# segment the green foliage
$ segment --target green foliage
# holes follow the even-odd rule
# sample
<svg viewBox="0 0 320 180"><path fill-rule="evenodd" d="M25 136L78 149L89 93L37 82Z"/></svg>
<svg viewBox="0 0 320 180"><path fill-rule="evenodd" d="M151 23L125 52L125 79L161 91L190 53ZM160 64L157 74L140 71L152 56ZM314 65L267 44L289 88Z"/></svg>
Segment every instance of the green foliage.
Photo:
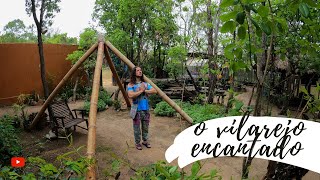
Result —
<svg viewBox="0 0 320 180"><path fill-rule="evenodd" d="M156 108L154 110L155 114L159 116L168 116L170 117L175 115L176 113L174 109L166 102L164 101L159 102L161 103L156 104Z"/></svg>
<svg viewBox="0 0 320 180"><path fill-rule="evenodd" d="M264 32L268 35L270 35L272 31L270 26L270 22L261 22L261 26L260 26Z"/></svg>
<svg viewBox="0 0 320 180"><path fill-rule="evenodd" d="M68 81L63 87L60 91L57 96L58 99L64 100L68 100L72 97L74 92L73 91L75 85L74 82L70 81ZM78 82L78 87L77 85L76 93L77 97L78 97L82 98L86 96L87 91L86 90L87 87L80 82Z"/></svg>
<svg viewBox="0 0 320 180"><path fill-rule="evenodd" d="M244 103L241 101L234 99L233 100L232 98L231 103L235 105L234 106L233 108L229 110L228 115L229 116L239 116L243 113L241 113L241 108L243 107Z"/></svg>
<svg viewBox="0 0 320 180"><path fill-rule="evenodd" d="M246 37L246 30L244 26L240 26L238 29L237 34L240 40L241 39L245 39Z"/></svg>
<svg viewBox="0 0 320 180"><path fill-rule="evenodd" d="M98 113L100 111L102 111L106 109L106 104L102 99L98 99L97 108ZM89 114L90 108L90 101L85 101L84 104L84 108L82 109L86 110L86 113Z"/></svg>
<svg viewBox="0 0 320 180"><path fill-rule="evenodd" d="M236 16L236 20L239 24L243 24L245 20L245 13L241 12L238 12Z"/></svg>
<svg viewBox="0 0 320 180"><path fill-rule="evenodd" d="M34 18L36 18L38 22L36 23L41 23L40 26L42 31L44 28L48 28L52 25L55 14L56 13L60 12L60 9L58 3L60 3L61 0L55 0L45 1L43 0L35 1L34 8L32 8L32 0L25 0L26 11L29 16L33 15L33 13L39 13L37 17ZM39 15L41 14L42 16Z"/></svg>
<svg viewBox="0 0 320 180"><path fill-rule="evenodd" d="M57 97L62 99L63 100L68 100L71 96L72 98L73 92L73 88L71 83L67 83L58 94Z"/></svg>
<svg viewBox="0 0 320 180"><path fill-rule="evenodd" d="M94 44L97 42L97 31L91 28L85 28L83 33L80 34L79 47L81 49L88 49Z"/></svg>
<svg viewBox="0 0 320 180"><path fill-rule="evenodd" d="M262 17L267 17L269 14L269 8L265 6L260 6L257 10L259 15Z"/></svg>
<svg viewBox="0 0 320 180"><path fill-rule="evenodd" d="M114 100L112 106L113 104L114 109L117 110L117 111L121 109L121 102L118 100Z"/></svg>
<svg viewBox="0 0 320 180"><path fill-rule="evenodd" d="M99 22L105 29L108 40L124 54L135 64L142 65L147 75L152 75L149 77L153 77L156 75L149 72L155 72L155 69L162 71L168 59L166 56L169 48L173 45L178 30L173 11L174 5L174 1L162 1L160 4L158 1L148 0L125 1L109 0L97 0L95 3L95 7L93 15L93 18Z"/></svg>
<svg viewBox="0 0 320 180"><path fill-rule="evenodd" d="M97 42L97 31L93 29L89 28L85 28L84 30L85 31L80 34L79 45L78 50L74 51L73 53L69 54L68 55L66 59L71 61L74 64L80 59L91 46ZM83 68L86 72L88 76L89 80L93 79L93 74L96 62L97 53L95 52L96 53L92 53L83 64Z"/></svg>
<svg viewBox="0 0 320 180"><path fill-rule="evenodd" d="M193 120L193 124L196 124L207 120L214 119L222 117L231 116L238 116L242 114L242 108L244 104L241 101L233 99L231 102L232 104L231 108L227 114L225 112L225 108L223 105L215 104L193 104L193 105L188 102L177 102L182 108ZM157 104L155 109L154 110L155 114L161 116L172 116L176 113L174 109L168 104L164 101L161 101L161 102ZM204 97L199 96L199 102Z"/></svg>
<svg viewBox="0 0 320 180"><path fill-rule="evenodd" d="M37 38L34 32L34 25L33 25L26 27L23 21L19 19L15 19L15 20L9 22L4 26L2 35L0 35L0 43L7 43L20 42L18 43L27 42L36 42Z"/></svg>
<svg viewBox="0 0 320 180"><path fill-rule="evenodd" d="M105 110L107 105L110 106L114 105L113 104L113 101L108 93L102 87L99 92L97 107L98 113L99 111L103 111ZM92 89L89 89L87 92L87 99L85 100L83 109L86 110L87 115L88 114L90 110L90 101Z"/></svg>
<svg viewBox="0 0 320 180"><path fill-rule="evenodd" d="M89 165L91 164L91 161L84 157L80 157L76 159L69 158L69 155L74 153L80 149L58 156L57 159L60 163L59 167L47 162L43 159L39 157L29 157L26 162L26 166L21 170L5 166L0 169L0 178L9 179L21 179L25 180L46 179L77 179L81 180L81 179L85 180L85 175Z"/></svg>
<svg viewBox="0 0 320 180"><path fill-rule="evenodd" d="M171 47L168 52L168 56L170 60L168 64L165 66L165 70L168 72L171 77L176 77L180 75L184 72L184 65L186 60L187 54L187 50L182 46L174 46L176 47Z"/></svg>
<svg viewBox="0 0 320 180"><path fill-rule="evenodd" d="M315 99L315 97L311 94L309 94L305 87L301 87L300 90L303 94L303 97L306 101L305 109L306 108L305 112L311 113L314 117L314 119L318 119L319 118L320 106L320 99ZM320 86L318 82L316 88L317 93L320 93Z"/></svg>
<svg viewBox="0 0 320 180"><path fill-rule="evenodd" d="M83 56L85 52L82 50L77 50L72 53L70 55L69 53L66 59L71 61L72 63L73 64L74 64Z"/></svg>
<svg viewBox="0 0 320 180"><path fill-rule="evenodd" d="M0 165L6 165L10 164L10 161L11 157L17 156L21 155L22 148L20 144L19 143L19 139L17 135L17 129L14 128L12 124L14 123L14 117L8 116L9 115L5 115L1 117L0 118Z"/></svg>
<svg viewBox="0 0 320 180"><path fill-rule="evenodd" d="M299 6L299 10L302 15L306 18L308 18L310 14L309 8L307 4L305 3L300 3Z"/></svg>
<svg viewBox="0 0 320 180"><path fill-rule="evenodd" d="M220 31L223 33L228 33L226 32L232 33L234 33L232 32L236 29L236 25L234 21L230 20L231 21L227 21L227 22L222 25L224 26L222 26Z"/></svg>
<svg viewBox="0 0 320 180"><path fill-rule="evenodd" d="M64 33L60 34L56 34L50 35L45 37L44 40L45 43L54 44L77 44L77 38L72 38L67 36L67 33Z"/></svg>
<svg viewBox="0 0 320 180"><path fill-rule="evenodd" d="M99 97L98 95L99 100L101 99L106 105L111 106L112 106L113 102L110 96L107 92L108 91L106 91L103 89L102 88L99 92Z"/></svg>
<svg viewBox="0 0 320 180"><path fill-rule="evenodd" d="M18 101L18 102L13 104L12 107L14 111L15 115L14 117L14 121L15 127L19 127L21 123L27 119L26 114L27 116L27 112L25 111L26 105L27 104L23 104L24 102L22 103ZM20 97L23 95L18 96Z"/></svg>
<svg viewBox="0 0 320 180"><path fill-rule="evenodd" d="M200 171L202 167L201 163L198 161L193 163L191 168L191 172L187 173L181 170L176 166L172 166L163 161L158 161L157 163L150 165L146 167L139 168L136 172L134 177L131 177L132 180L149 179L158 179L162 180L166 179L175 180L183 179L188 180L211 180L222 179L222 178L214 168L209 174L200 174Z"/></svg>
<svg viewBox="0 0 320 180"><path fill-rule="evenodd" d="M238 12L239 11L230 11L232 12L228 12L226 13L221 15L220 18L223 22L228 21L231 19L236 19Z"/></svg>
<svg viewBox="0 0 320 180"><path fill-rule="evenodd" d="M4 30L5 33L12 33L19 37L20 35L21 37L24 32L26 28L26 27L23 21L19 19L15 19L15 20L8 22L8 24L4 26L3 30Z"/></svg>
<svg viewBox="0 0 320 180"><path fill-rule="evenodd" d="M84 107L83 108L86 112L86 114L89 114L90 108L90 101L86 101L88 100L84 101Z"/></svg>
<svg viewBox="0 0 320 180"><path fill-rule="evenodd" d="M220 105L206 104L205 105L197 104L192 105L189 103L184 103L182 106L183 110L193 119L193 124L199 123L203 121L204 121L221 117L223 117L224 111L224 107Z"/></svg>

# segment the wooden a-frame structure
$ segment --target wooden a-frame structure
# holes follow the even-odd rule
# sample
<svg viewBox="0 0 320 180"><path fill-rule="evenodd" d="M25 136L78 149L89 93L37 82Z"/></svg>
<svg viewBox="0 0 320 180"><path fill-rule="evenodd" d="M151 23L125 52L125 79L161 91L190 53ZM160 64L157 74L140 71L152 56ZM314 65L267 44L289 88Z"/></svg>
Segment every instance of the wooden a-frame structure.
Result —
<svg viewBox="0 0 320 180"><path fill-rule="evenodd" d="M87 154L88 158L94 160L95 156L96 140L96 123L97 107L99 90L101 71L102 70L103 56L105 56L111 70L122 93L128 107L131 107L130 102L127 94L122 84L109 54L108 48L126 64L131 70L136 66L108 41L100 40L92 46L73 66L63 78L56 87L46 100L37 114L30 126L30 130L35 126L44 112L48 107L50 103L71 76L94 51L98 50L96 66L95 67L91 98L90 102L89 123L88 131L87 148ZM152 85L152 87L156 89L157 93L185 119L192 124L192 119L173 101L161 90L148 78L144 74L144 80ZM93 163L88 170L86 179L96 179L95 163Z"/></svg>

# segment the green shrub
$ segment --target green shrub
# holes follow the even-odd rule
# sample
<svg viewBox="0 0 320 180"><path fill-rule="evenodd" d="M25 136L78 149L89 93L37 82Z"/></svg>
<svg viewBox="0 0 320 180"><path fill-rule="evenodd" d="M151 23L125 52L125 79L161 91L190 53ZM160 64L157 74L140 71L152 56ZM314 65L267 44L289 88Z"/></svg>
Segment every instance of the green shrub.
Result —
<svg viewBox="0 0 320 180"><path fill-rule="evenodd" d="M105 110L106 106L106 104L102 99L98 99L97 108L98 112ZM89 114L90 108L90 101L86 101L85 100L84 105L83 109L87 112L85 113Z"/></svg>
<svg viewBox="0 0 320 180"><path fill-rule="evenodd" d="M88 114L90 110L90 101L87 101L87 99L84 103L84 107L83 108L86 112L86 114Z"/></svg>
<svg viewBox="0 0 320 180"><path fill-rule="evenodd" d="M233 103L233 108L230 109L228 114L225 113L225 108L223 105L215 104L203 104L205 105L199 104L192 104L184 102L182 104L179 100L175 102L193 119L193 123L196 124L207 120L214 119L222 117L231 116L238 116L242 114L241 109L243 106L243 102L236 100ZM156 115L161 116L172 116L175 114L175 110L165 102L161 100L161 102L157 104L155 109L154 111Z"/></svg>
<svg viewBox="0 0 320 180"><path fill-rule="evenodd" d="M187 173L181 170L176 166L172 166L163 161L158 162L145 167L140 168L135 172L135 176L134 176L130 179L134 180L147 179L158 179L162 180L167 179L177 179L194 180L198 179L207 180L213 180L222 179L222 177L218 174L217 170L213 169L209 174L204 174L200 172L202 166L199 161L193 163L191 169L191 171Z"/></svg>
<svg viewBox="0 0 320 180"><path fill-rule="evenodd" d="M115 100L114 102L113 100L113 105L115 109L116 110L120 110L121 108L121 102L119 100Z"/></svg>
<svg viewBox="0 0 320 180"><path fill-rule="evenodd" d="M10 164L10 159L12 158L10 157L22 155L21 154L22 149L20 143L19 145L19 140L17 134L17 129L14 128L12 124L14 124L14 118L10 116L6 115L5 115L1 117L0 118L0 164L4 164L5 165Z"/></svg>
<svg viewBox="0 0 320 180"><path fill-rule="evenodd" d="M167 102L163 101L159 102L161 103L156 104L156 108L154 110L155 114L159 116L170 116L168 117L174 116L176 112Z"/></svg>
<svg viewBox="0 0 320 180"><path fill-rule="evenodd" d="M3 167L0 166L0 179L24 179L28 180L43 179L85 179L85 174L88 168L91 163L91 161L84 157L80 157L74 160L68 156L72 154L76 153L77 150L66 153L57 157L57 161L60 161L60 166L56 166L52 164L47 162L43 159L39 157L29 157L26 162L26 166L22 169L18 169L5 166Z"/></svg>
<svg viewBox="0 0 320 180"><path fill-rule="evenodd" d="M98 102L97 107L98 111L102 111L105 110L106 106L106 104L102 99L98 99Z"/></svg>
<svg viewBox="0 0 320 180"><path fill-rule="evenodd" d="M113 103L111 97L110 99L110 95L106 92L108 91L102 90L100 90L99 93L99 97L98 97L100 101L100 99L104 102L107 104L105 105L112 106Z"/></svg>
<svg viewBox="0 0 320 180"><path fill-rule="evenodd" d="M57 96L63 100L67 100L71 97L73 96L73 87L71 83L69 81L62 89L58 95Z"/></svg>
<svg viewBox="0 0 320 180"><path fill-rule="evenodd" d="M97 107L98 105L98 111L102 111L105 110L106 105L111 106L113 105L113 101L108 93L104 89L100 89L98 98L98 102ZM91 95L92 89L88 89L87 92L89 94L90 94L89 96L88 94L86 99L87 100L85 100L83 109L87 111L85 112L88 114L90 110L90 95Z"/></svg>
<svg viewBox="0 0 320 180"><path fill-rule="evenodd" d="M199 104L192 105L189 103L184 103L182 106L184 111L193 119L193 123L195 124L204 121L221 117L223 117L224 109L224 107L220 105L207 104L203 105Z"/></svg>

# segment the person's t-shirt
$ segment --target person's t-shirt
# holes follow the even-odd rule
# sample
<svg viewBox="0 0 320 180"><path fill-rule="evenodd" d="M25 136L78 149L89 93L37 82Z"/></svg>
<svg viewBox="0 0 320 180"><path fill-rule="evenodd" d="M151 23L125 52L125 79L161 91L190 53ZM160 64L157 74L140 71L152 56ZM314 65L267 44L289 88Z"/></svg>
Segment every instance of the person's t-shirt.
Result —
<svg viewBox="0 0 320 180"><path fill-rule="evenodd" d="M138 105L137 111L148 110L149 110L148 98L147 97L145 93L141 93L143 94L140 94L137 98L133 99L133 103ZM146 90L149 90L153 87L148 83L144 82L140 82L138 83L137 83L130 87L129 85L128 87L128 91L132 91L135 92L139 91L140 86L143 85L144 85Z"/></svg>

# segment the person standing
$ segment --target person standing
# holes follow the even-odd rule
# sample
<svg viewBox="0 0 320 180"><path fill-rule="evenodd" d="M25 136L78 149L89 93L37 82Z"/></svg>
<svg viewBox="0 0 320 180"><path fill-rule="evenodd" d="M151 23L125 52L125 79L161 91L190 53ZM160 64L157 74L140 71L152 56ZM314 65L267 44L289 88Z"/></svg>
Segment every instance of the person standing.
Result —
<svg viewBox="0 0 320 180"><path fill-rule="evenodd" d="M130 82L128 85L128 95L132 100L132 105L130 114L133 119L133 126L135 143L136 149L141 150L142 150L142 145L143 145L148 148L152 148L148 140L149 126L150 119L149 106L148 96L151 94L156 94L157 92L150 84L145 82L143 76L142 69L137 66L132 69L130 80ZM142 139L143 141L141 146L141 134L142 135Z"/></svg>

